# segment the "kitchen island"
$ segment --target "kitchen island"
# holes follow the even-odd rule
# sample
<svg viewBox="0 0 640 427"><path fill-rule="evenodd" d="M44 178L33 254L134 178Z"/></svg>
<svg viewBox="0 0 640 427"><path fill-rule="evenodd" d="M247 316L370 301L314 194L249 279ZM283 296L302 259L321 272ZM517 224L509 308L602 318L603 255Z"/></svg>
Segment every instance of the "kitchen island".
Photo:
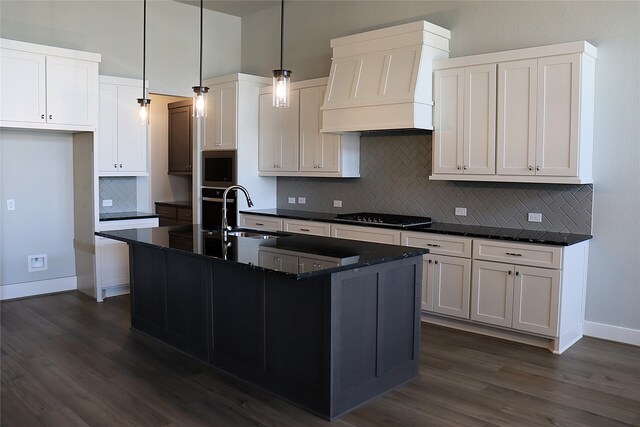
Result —
<svg viewBox="0 0 640 427"><path fill-rule="evenodd" d="M333 419L378 396L418 376L422 263L423 249L286 233L253 234L223 238L221 233L204 231L197 225L100 232L96 235L129 243L132 327L225 372L273 393L327 419Z"/></svg>

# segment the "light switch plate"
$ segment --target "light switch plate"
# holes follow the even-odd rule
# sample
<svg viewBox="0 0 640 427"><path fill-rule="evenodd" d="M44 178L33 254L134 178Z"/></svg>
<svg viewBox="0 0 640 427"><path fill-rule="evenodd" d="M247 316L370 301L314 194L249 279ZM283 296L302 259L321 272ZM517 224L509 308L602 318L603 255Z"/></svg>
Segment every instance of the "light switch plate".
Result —
<svg viewBox="0 0 640 427"><path fill-rule="evenodd" d="M531 222L536 222L541 223L542 221L542 214L540 213L528 213L528 221Z"/></svg>
<svg viewBox="0 0 640 427"><path fill-rule="evenodd" d="M12 211L15 210L15 200L13 199L8 199L7 202L7 209L8 211Z"/></svg>
<svg viewBox="0 0 640 427"><path fill-rule="evenodd" d="M306 204L306 198L304 197L298 197L298 203L301 204Z"/></svg>
<svg viewBox="0 0 640 427"><path fill-rule="evenodd" d="M463 207L456 207L455 210L455 215L458 216L466 216L467 214L467 209Z"/></svg>
<svg viewBox="0 0 640 427"><path fill-rule="evenodd" d="M103 207L111 207L113 204L112 199L104 199L102 203Z"/></svg>
<svg viewBox="0 0 640 427"><path fill-rule="evenodd" d="M333 200L333 207L340 208L342 208L342 201L340 200Z"/></svg>
<svg viewBox="0 0 640 427"><path fill-rule="evenodd" d="M288 197L288 203L291 204L295 204L296 202L296 198L294 197Z"/></svg>

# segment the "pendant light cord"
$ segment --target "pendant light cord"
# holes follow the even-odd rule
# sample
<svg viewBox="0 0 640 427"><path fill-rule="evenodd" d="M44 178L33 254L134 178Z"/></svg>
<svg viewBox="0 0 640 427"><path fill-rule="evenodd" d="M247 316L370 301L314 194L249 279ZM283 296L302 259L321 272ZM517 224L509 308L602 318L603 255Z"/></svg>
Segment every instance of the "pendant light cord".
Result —
<svg viewBox="0 0 640 427"><path fill-rule="evenodd" d="M203 63L202 65L203 51L203 1L205 0L201 0L200 3L200 73L199 84L201 88L202 86L202 71Z"/></svg>
<svg viewBox="0 0 640 427"><path fill-rule="evenodd" d="M283 57L284 35L284 0L281 0L281 22L280 43L280 47L281 51L280 60L280 70L283 70Z"/></svg>
<svg viewBox="0 0 640 427"><path fill-rule="evenodd" d="M146 27L147 5L147 0L144 0L143 24L143 80L142 84L143 86L143 92L142 96L143 100L146 99Z"/></svg>

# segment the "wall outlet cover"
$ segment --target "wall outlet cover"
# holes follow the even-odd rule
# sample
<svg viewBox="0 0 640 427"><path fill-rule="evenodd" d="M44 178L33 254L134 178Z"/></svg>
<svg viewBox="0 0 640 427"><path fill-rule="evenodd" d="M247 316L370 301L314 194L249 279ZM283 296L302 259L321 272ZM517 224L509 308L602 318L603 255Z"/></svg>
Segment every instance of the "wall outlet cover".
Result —
<svg viewBox="0 0 640 427"><path fill-rule="evenodd" d="M288 197L288 203L291 204L295 204L296 202L296 198L294 197Z"/></svg>
<svg viewBox="0 0 640 427"><path fill-rule="evenodd" d="M48 268L47 258L47 254L40 254L38 255L30 255L26 258L28 258L28 272L33 272L47 270Z"/></svg>
<svg viewBox="0 0 640 427"><path fill-rule="evenodd" d="M542 214L540 213L528 213L528 221L531 222L536 222L541 223L542 221Z"/></svg>
<svg viewBox="0 0 640 427"><path fill-rule="evenodd" d="M467 208L461 207L456 207L455 210L455 215L460 216L466 216L467 214Z"/></svg>
<svg viewBox="0 0 640 427"><path fill-rule="evenodd" d="M301 204L306 204L306 198L304 197L298 197L298 203Z"/></svg>
<svg viewBox="0 0 640 427"><path fill-rule="evenodd" d="M333 200L333 207L340 208L342 208L342 201L340 200Z"/></svg>
<svg viewBox="0 0 640 427"><path fill-rule="evenodd" d="M12 211L15 210L15 200L13 199L7 199L7 209L8 211Z"/></svg>
<svg viewBox="0 0 640 427"><path fill-rule="evenodd" d="M110 207L114 204L113 203L112 199L104 199L102 203L102 206L105 207Z"/></svg>

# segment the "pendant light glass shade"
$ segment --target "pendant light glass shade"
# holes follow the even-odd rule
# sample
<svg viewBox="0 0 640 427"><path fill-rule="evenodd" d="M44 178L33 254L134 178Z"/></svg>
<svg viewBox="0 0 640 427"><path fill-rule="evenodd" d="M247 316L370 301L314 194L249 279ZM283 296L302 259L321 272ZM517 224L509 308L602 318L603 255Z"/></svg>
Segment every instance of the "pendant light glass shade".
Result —
<svg viewBox="0 0 640 427"><path fill-rule="evenodd" d="M292 72L283 68L283 50L284 28L284 0L281 0L280 43L280 69L273 70L273 106L277 108L284 108L289 107L290 101L290 77Z"/></svg>
<svg viewBox="0 0 640 427"><path fill-rule="evenodd" d="M147 98L146 87L146 16L147 0L144 0L143 19L143 65L142 88L142 98L138 98L137 101L139 105L139 124L143 126L148 125L149 121L149 112L151 100Z"/></svg>
<svg viewBox="0 0 640 427"><path fill-rule="evenodd" d="M193 101L192 116L196 118L207 118L207 95L209 88L202 85L202 69L203 47L203 0L201 0L200 5L200 77L198 86L193 86L192 88L194 92Z"/></svg>

